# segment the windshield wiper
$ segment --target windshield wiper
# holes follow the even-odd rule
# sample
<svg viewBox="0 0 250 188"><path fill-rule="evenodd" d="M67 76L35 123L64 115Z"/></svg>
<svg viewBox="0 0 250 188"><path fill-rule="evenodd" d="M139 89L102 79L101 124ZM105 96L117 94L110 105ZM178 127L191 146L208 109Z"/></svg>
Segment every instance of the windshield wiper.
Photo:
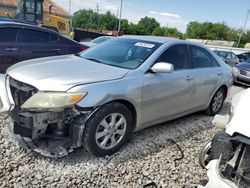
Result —
<svg viewBox="0 0 250 188"><path fill-rule="evenodd" d="M85 59L99 63L103 63L101 61L95 58L88 58L84 57Z"/></svg>

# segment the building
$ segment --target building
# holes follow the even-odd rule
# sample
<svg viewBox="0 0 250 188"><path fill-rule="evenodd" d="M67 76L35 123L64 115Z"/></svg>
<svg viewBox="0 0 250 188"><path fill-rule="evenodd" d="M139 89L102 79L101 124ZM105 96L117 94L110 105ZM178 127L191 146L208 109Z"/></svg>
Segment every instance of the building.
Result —
<svg viewBox="0 0 250 188"><path fill-rule="evenodd" d="M52 4L52 14L62 17L67 19L71 17L70 16L69 12L68 12L58 5L51 0L44 0L43 5L43 9L45 13L49 13L49 8ZM2 16L6 16L6 13L8 13L10 17L14 17L16 11L18 0L0 0L0 17Z"/></svg>

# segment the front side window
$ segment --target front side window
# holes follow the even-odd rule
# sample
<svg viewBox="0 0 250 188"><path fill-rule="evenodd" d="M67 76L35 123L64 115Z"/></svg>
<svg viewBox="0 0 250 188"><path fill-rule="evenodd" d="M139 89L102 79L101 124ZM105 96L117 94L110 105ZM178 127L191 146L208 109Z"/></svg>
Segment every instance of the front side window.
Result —
<svg viewBox="0 0 250 188"><path fill-rule="evenodd" d="M80 54L81 57L90 60L100 63L127 69L135 69L145 62L148 58L161 44L159 43L149 41L145 41L133 39L119 38L121 39L110 40L84 52Z"/></svg>
<svg viewBox="0 0 250 188"><path fill-rule="evenodd" d="M219 65L216 61L208 51L202 48L195 46L191 46L191 56L194 68L203 68L214 67L218 67Z"/></svg>
<svg viewBox="0 0 250 188"><path fill-rule="evenodd" d="M50 39L50 34L46 32L38 31L30 29L23 29L21 33L20 40L19 38L20 42L27 43L49 43Z"/></svg>
<svg viewBox="0 0 250 188"><path fill-rule="evenodd" d="M182 45L176 45L169 48L158 58L157 62L166 62L172 64L173 64L175 70L178 70L185 69L189 68L189 61L188 54L187 45L186 45L180 44Z"/></svg>
<svg viewBox="0 0 250 188"><path fill-rule="evenodd" d="M18 29L14 28L0 28L0 42L3 42L12 43L16 42L16 40Z"/></svg>

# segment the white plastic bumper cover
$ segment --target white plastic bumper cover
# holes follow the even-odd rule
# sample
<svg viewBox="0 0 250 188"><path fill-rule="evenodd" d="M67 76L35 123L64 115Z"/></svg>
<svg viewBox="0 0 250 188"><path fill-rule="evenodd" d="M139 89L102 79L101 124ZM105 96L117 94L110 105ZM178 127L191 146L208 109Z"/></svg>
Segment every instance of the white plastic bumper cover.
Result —
<svg viewBox="0 0 250 188"><path fill-rule="evenodd" d="M199 185L198 188L217 188L215 187L222 188L237 188L237 186L232 182L228 180L223 178L220 174L219 170L219 166L220 160L211 160L207 166L207 170L208 168L207 174L209 178L209 179L208 183L204 186Z"/></svg>
<svg viewBox="0 0 250 188"><path fill-rule="evenodd" d="M0 73L0 113L3 112L9 111L11 107L8 97L7 93L6 84L6 77L5 75L1 75Z"/></svg>

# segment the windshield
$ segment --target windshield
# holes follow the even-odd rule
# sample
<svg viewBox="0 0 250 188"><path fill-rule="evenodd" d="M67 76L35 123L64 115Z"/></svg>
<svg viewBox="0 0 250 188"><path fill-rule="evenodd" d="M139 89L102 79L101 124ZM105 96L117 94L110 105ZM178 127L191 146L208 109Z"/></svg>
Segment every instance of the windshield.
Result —
<svg viewBox="0 0 250 188"><path fill-rule="evenodd" d="M123 68L128 69L134 69L138 67L161 45L160 43L138 40L121 38L119 39L111 40L97 46L82 53L80 56L86 59L100 63Z"/></svg>

